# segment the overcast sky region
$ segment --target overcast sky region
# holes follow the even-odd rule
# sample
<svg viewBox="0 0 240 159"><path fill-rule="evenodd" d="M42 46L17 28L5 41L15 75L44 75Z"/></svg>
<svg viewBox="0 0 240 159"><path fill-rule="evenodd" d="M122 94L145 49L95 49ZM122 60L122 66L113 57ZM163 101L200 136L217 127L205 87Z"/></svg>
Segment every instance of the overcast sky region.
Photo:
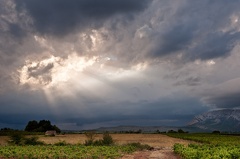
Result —
<svg viewBox="0 0 240 159"><path fill-rule="evenodd" d="M45 119L51 121L62 129L88 129L102 127L125 125L154 126L179 126L186 125L194 116L213 109L232 108L240 108L240 0L202 0L198 1L188 0L55 0L48 1L40 0L0 0L0 128L6 127L23 129L29 120L38 120Z"/></svg>

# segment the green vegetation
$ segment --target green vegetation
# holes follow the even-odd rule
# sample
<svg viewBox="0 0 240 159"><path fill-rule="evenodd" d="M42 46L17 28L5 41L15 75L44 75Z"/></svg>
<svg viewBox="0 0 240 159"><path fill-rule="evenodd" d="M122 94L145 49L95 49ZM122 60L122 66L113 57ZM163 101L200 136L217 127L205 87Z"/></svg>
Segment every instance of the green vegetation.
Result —
<svg viewBox="0 0 240 159"><path fill-rule="evenodd" d="M146 149L150 150L153 148L148 145L144 145L139 143L132 143L124 145L115 145L111 136L109 133L104 133L102 139L98 140L94 140L95 134L94 132L90 132L86 134L88 140L86 142L90 140L92 143L86 146L81 144L77 144L73 145L66 143L66 141L60 141L52 145L48 145L42 142L40 142L36 136L29 136L27 137L23 135L19 134L11 135L8 146L0 146L0 158L29 159L43 159L50 158L57 159L61 158L61 159L90 158L94 159L97 158L119 158L125 154L131 153L138 150L142 150Z"/></svg>
<svg viewBox="0 0 240 159"><path fill-rule="evenodd" d="M85 146L109 146L114 144L114 142L111 136L108 132L105 132L103 135L103 139L98 140L94 141L94 139L96 135L97 134L93 131L88 131L90 132L86 132L85 134L87 138L87 140L85 142Z"/></svg>
<svg viewBox="0 0 240 159"><path fill-rule="evenodd" d="M26 135L42 135L45 133L43 132L30 132L18 130L16 130L4 128L5 129L1 129L0 132L0 136L10 136L15 134Z"/></svg>
<svg viewBox="0 0 240 159"><path fill-rule="evenodd" d="M33 159L31 158L38 159L52 158L54 159L63 158L61 159L69 158L67 159L84 158L118 158L127 153L131 153L137 150L137 147L131 146L132 145L118 146L86 146L74 145L62 146L48 145L46 146L5 146L1 147L0 152L0 158L22 158Z"/></svg>
<svg viewBox="0 0 240 159"><path fill-rule="evenodd" d="M17 130L9 128L1 128L0 131L0 136L11 136L16 134L25 135L41 135L45 133L46 131L50 130L54 130L58 133L62 132L61 131L56 125L52 125L50 121L48 120L41 120L38 122L34 120L31 121L30 120L26 126L24 131L20 130Z"/></svg>
<svg viewBox="0 0 240 159"><path fill-rule="evenodd" d="M146 150L153 150L154 148L146 144L142 144L138 142L136 143L130 143L125 145L130 146L137 148L137 150L141 150L139 151Z"/></svg>
<svg viewBox="0 0 240 159"><path fill-rule="evenodd" d="M174 151L182 156L183 158L188 159L239 159L240 157L240 145L236 146L232 145L217 145L205 144L201 145L193 144L188 145L187 147L180 144L175 144L174 147Z"/></svg>
<svg viewBox="0 0 240 159"><path fill-rule="evenodd" d="M24 135L17 133L15 134L10 135L10 139L8 141L9 144L12 145L44 145L44 143L40 141L38 141L38 137L36 136L29 137L25 137Z"/></svg>
<svg viewBox="0 0 240 159"><path fill-rule="evenodd" d="M174 147L174 151L178 154L180 154L183 158L190 159L220 159L218 158L227 159L240 159L240 136L223 135L217 134L179 134L175 133L177 134L168 134L169 136L184 139L195 141L201 143L199 144L190 144L186 146L179 144L175 144Z"/></svg>

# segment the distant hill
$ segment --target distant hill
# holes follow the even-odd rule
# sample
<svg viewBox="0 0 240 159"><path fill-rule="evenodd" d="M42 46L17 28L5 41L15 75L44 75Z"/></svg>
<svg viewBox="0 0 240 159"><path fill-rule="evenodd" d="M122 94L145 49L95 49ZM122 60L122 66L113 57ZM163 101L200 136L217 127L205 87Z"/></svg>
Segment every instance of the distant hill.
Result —
<svg viewBox="0 0 240 159"><path fill-rule="evenodd" d="M240 132L240 109L222 109L220 110L213 110L205 113L201 115L196 116L188 125L188 127L195 127L204 130L209 131L213 131L217 130L223 132Z"/></svg>
<svg viewBox="0 0 240 159"><path fill-rule="evenodd" d="M192 127L183 127L165 126L118 126L116 127L104 127L96 129L97 132L104 132L108 131L108 132L125 133L158 133L167 132L171 130L176 131L178 131L180 129L186 132L202 132L203 130L198 128Z"/></svg>
<svg viewBox="0 0 240 159"><path fill-rule="evenodd" d="M118 126L116 127L106 127L98 128L97 131L102 132L106 131L113 132L130 132L128 133L135 132L140 132L138 133L142 132L147 133L162 132L165 132L169 130L173 130L175 131L179 130L175 127L171 127L157 126Z"/></svg>

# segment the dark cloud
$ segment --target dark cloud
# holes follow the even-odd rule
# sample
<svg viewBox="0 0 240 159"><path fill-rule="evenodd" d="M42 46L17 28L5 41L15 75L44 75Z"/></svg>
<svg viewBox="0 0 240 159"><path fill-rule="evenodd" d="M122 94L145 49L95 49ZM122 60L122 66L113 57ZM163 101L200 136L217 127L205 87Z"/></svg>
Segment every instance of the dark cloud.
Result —
<svg viewBox="0 0 240 159"><path fill-rule="evenodd" d="M240 90L239 92L233 93L217 96L213 96L206 99L206 102L209 104L218 108L231 108L240 107Z"/></svg>
<svg viewBox="0 0 240 159"><path fill-rule="evenodd" d="M93 0L73 0L69 1L61 0L44 1L34 0L16 0L17 5L18 3L18 8L22 9L26 9L34 21L34 25L38 32L45 34L64 35L67 33L71 32L78 28L82 29L86 27L90 27L94 28L102 25L103 21L112 16L118 14L122 14L127 17L133 15L131 14L144 10L152 0L118 0L114 1L110 0L103 0L99 1Z"/></svg>
<svg viewBox="0 0 240 159"><path fill-rule="evenodd" d="M205 60L228 56L239 41L239 32L238 28L234 27L235 23L231 18L232 16L240 14L236 6L240 5L240 1L232 1L229 3L224 0L215 2L204 0L200 2L194 1L178 1L175 6L172 2L159 1L155 1L155 5L161 8L156 9L160 16L154 18L158 20L158 22L149 24L152 30L152 33L145 42L151 47L147 51L146 56L152 58L162 58L163 56L177 54L175 55L183 54L182 58L184 61ZM143 46L144 49L149 46Z"/></svg>
<svg viewBox="0 0 240 159"><path fill-rule="evenodd" d="M29 67L27 70L28 78L31 78L32 77L36 79L37 81L37 79L41 79L41 83L47 84L51 82L52 79L50 71L51 71L51 70L54 66L54 64L52 63L50 63L45 65L41 65L37 64L39 65L33 67Z"/></svg>
<svg viewBox="0 0 240 159"><path fill-rule="evenodd" d="M197 86L201 84L201 79L198 77L189 77L185 79L177 82L173 85L178 86L183 85L192 86Z"/></svg>
<svg viewBox="0 0 240 159"><path fill-rule="evenodd" d="M127 101L116 102L114 103L86 96L84 98L78 95L78 98L65 98L57 97L54 105L49 105L48 97L45 97L44 92L40 91L25 92L21 90L21 94L11 92L0 97L0 102L1 106L0 111L0 119L1 123L7 125L18 124L19 128L24 128L23 126L30 120L38 120L45 119L50 120L55 123L76 123L76 125L79 129L84 127L91 128L96 128L102 125L113 122L113 124L126 125L132 124L137 125L153 125L155 126L160 124L167 125L184 125L194 117L195 113L199 114L205 111L206 108L202 107L200 102L195 98L181 96L162 98L156 101L139 101L135 102ZM15 100L11 100L14 96ZM97 124L93 126L96 122Z"/></svg>
<svg viewBox="0 0 240 159"><path fill-rule="evenodd" d="M24 37L26 36L26 33L19 25L15 24L9 24L9 32L15 37L13 38L21 37L19 38Z"/></svg>
<svg viewBox="0 0 240 159"><path fill-rule="evenodd" d="M238 78L236 78L219 84L209 90L206 90L209 92L205 92L206 96L207 97L203 98L204 102L209 105L219 108L231 108L240 107L240 97L239 99L240 91L240 79Z"/></svg>
<svg viewBox="0 0 240 159"><path fill-rule="evenodd" d="M85 118L81 117L77 118L70 118L65 121L72 123L76 122L79 127L88 125L90 126L98 121L98 127L102 123L108 124L106 123L113 122L113 124L124 125L136 125L143 126L150 125L154 126L159 125L184 125L193 118L195 113L202 113L207 109L202 107L200 102L193 98L187 98L181 99L177 97L177 99L162 99L154 102L152 101L143 101L135 103L131 102L114 103L115 107L109 107L107 112L101 111L97 111L103 113L101 116L97 116L89 118ZM124 107L124 109L120 108ZM191 109L188 108L191 107Z"/></svg>
<svg viewBox="0 0 240 159"><path fill-rule="evenodd" d="M211 108L202 105L212 105L219 108L230 108L239 106L239 71L240 13L239 9L240 0L231 1L223 0L214 1L208 0L195 1L189 0L56 0L45 1L37 0L0 0L0 99L0 125L24 125L29 120L38 120L45 119L62 124L69 124L81 128L88 128L107 125L115 126L123 124L144 125L158 124L165 125L183 125L196 115Z"/></svg>
<svg viewBox="0 0 240 159"><path fill-rule="evenodd" d="M190 26L178 25L176 26L172 26L161 35L161 33L160 33L155 36L159 36L155 39L156 46L152 48L154 49L152 50L150 50L150 54L155 57L167 55L186 49L188 49L188 47L191 43L194 35L193 36L193 31L191 27Z"/></svg>
<svg viewBox="0 0 240 159"><path fill-rule="evenodd" d="M217 32L215 33L211 33L206 36L197 46L192 49L190 49L189 54L186 56L190 56L191 61L192 60L199 59L204 60L213 59L219 57L223 57L229 55L231 51L239 40L240 38L240 32L234 33L236 32Z"/></svg>

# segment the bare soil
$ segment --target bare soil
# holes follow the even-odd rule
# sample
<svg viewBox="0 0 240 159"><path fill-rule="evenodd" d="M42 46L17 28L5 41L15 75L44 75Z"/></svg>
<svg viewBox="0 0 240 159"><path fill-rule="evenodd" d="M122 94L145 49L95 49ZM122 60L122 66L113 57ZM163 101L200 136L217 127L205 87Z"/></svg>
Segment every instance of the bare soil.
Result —
<svg viewBox="0 0 240 159"><path fill-rule="evenodd" d="M181 157L177 155L173 152L173 145L176 143L185 144L183 145L188 145L189 143L193 143L192 141L188 141L180 139L173 138L165 135L159 134L132 134L127 137L126 135L125 138L119 134L120 135L116 137L120 140L117 142L122 143L124 143L139 142L143 144L147 144L153 147L154 147L154 149L150 151L142 151L136 152L132 154L126 155L125 155L120 159L181 159Z"/></svg>
<svg viewBox="0 0 240 159"><path fill-rule="evenodd" d="M120 159L181 159L181 157L175 154L172 149L168 149L162 148L164 149L156 149L149 151L139 151L132 154L125 155Z"/></svg>

